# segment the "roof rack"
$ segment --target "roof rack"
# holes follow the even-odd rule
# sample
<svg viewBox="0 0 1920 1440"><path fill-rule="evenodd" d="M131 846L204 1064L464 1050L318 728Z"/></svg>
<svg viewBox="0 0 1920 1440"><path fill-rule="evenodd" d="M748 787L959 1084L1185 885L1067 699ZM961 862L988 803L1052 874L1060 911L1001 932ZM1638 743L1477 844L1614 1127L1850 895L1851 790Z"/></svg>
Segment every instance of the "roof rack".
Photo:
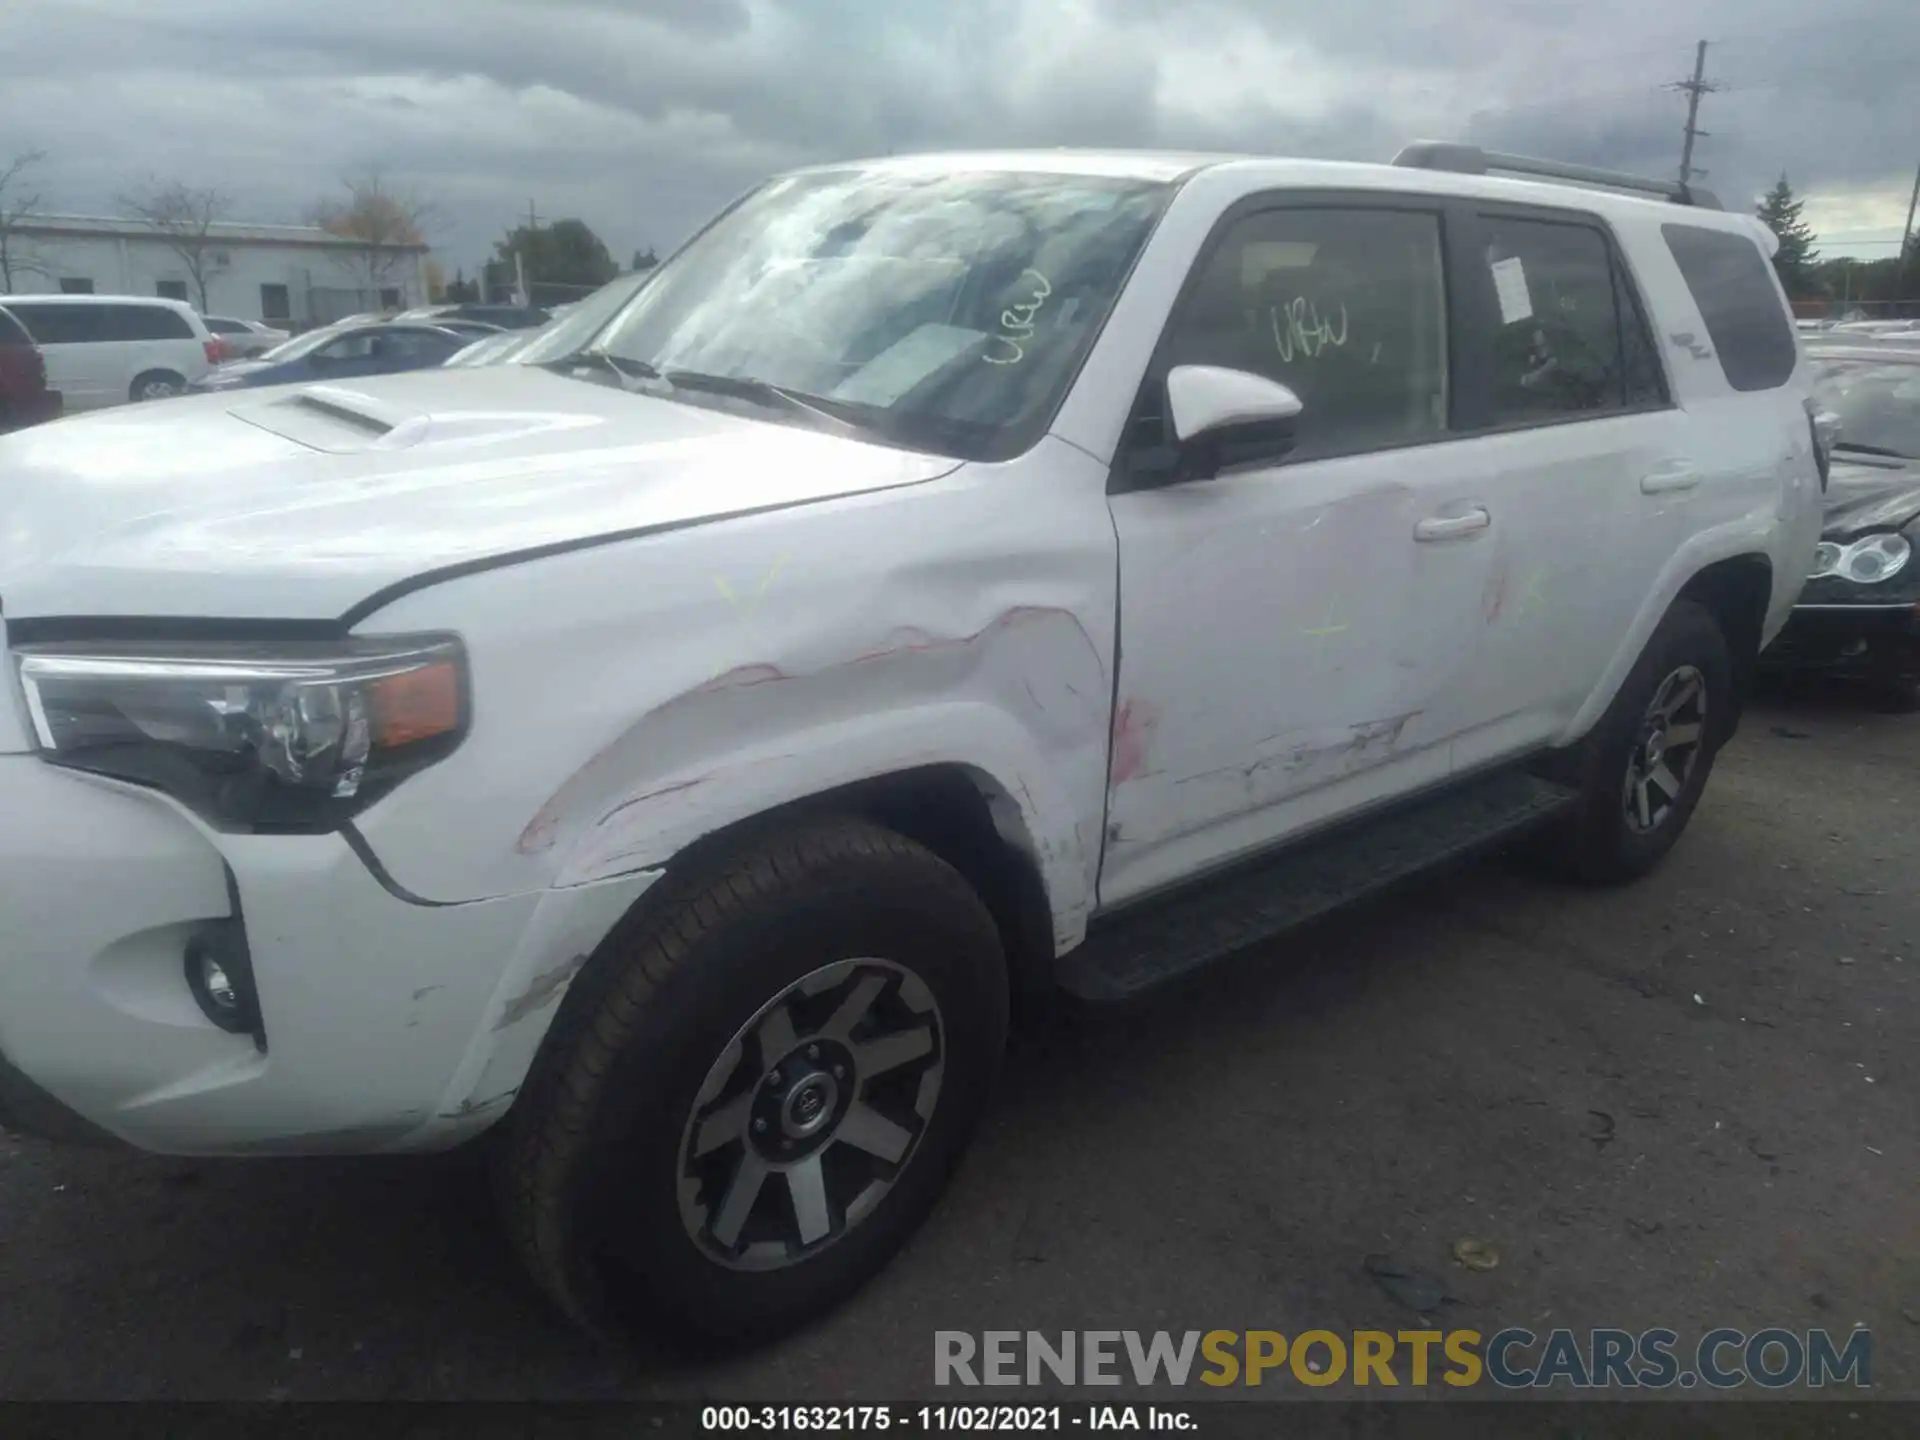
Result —
<svg viewBox="0 0 1920 1440"><path fill-rule="evenodd" d="M1482 175L1497 172L1547 178L1657 195L1679 204L1718 210L1722 208L1715 196L1706 190L1677 182L1640 177L1613 171L1505 153L1487 151L1475 146L1439 141L1417 141L1403 148L1392 160L1395 166Z"/></svg>

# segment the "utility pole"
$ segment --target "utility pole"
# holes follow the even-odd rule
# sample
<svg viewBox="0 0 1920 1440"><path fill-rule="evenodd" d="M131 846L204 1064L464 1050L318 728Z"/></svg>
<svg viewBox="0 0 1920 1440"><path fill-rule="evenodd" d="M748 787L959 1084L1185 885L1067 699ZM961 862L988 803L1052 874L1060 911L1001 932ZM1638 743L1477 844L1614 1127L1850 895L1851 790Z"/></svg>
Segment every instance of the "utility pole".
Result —
<svg viewBox="0 0 1920 1440"><path fill-rule="evenodd" d="M1916 209L1920 202L1920 168L1917 168L1899 254L1896 291L1903 299L1907 288L1905 283L1910 264L1910 253Z"/></svg>
<svg viewBox="0 0 1920 1440"><path fill-rule="evenodd" d="M1674 82L1669 88L1685 92L1689 98L1687 117L1679 175L1680 183L1684 186L1697 174L1704 175L1706 171L1696 169L1692 163L1696 138L1706 137L1710 134L1697 128L1697 116L1701 96L1719 90L1722 86L1704 79L1705 63L1708 41L1702 40L1697 43L1695 68L1690 79Z"/></svg>
<svg viewBox="0 0 1920 1440"><path fill-rule="evenodd" d="M525 237L521 245L515 247L516 292L516 303L523 306L530 305L531 299L525 268L524 252L527 244L531 241L538 228L539 221L534 200L529 199Z"/></svg>

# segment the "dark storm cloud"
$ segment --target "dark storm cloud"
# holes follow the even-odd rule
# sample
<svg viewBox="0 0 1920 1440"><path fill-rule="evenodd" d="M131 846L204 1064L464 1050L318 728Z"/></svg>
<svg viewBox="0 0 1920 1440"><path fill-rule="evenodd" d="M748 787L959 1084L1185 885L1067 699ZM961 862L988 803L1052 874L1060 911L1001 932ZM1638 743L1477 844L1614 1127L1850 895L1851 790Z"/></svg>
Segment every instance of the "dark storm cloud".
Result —
<svg viewBox="0 0 1920 1440"><path fill-rule="evenodd" d="M222 186L259 218L296 217L347 168L373 162L437 195L450 220L437 241L450 262L471 264L531 198L545 215L580 214L616 249L671 244L747 184L785 165L898 150L1011 145L1174 146L1384 159L1411 137L1457 137L1584 162L1670 174L1677 160L1684 101L1665 85L1689 68L1695 38L1712 39L1709 73L1730 87L1704 101L1698 161L1731 204L1787 171L1826 230L1898 230L1920 130L1920 89L1909 82L1920 47L1920 7L1907 0L1617 0L1607 5L1556 0L1299 0L272 0L13 0L0 59L0 137L52 151L43 186L63 209L103 210L134 176L158 172Z"/></svg>

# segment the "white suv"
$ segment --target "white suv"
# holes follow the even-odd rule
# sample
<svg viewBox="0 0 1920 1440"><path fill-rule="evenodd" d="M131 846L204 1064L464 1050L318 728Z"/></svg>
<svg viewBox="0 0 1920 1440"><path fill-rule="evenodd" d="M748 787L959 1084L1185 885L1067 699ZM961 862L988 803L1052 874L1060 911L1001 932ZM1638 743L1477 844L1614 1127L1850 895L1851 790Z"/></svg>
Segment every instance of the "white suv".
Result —
<svg viewBox="0 0 1920 1440"><path fill-rule="evenodd" d="M8 306L30 329L44 352L49 385L61 392L66 413L178 395L225 357L223 348L195 310L183 301L135 296L59 294L10 297Z"/></svg>
<svg viewBox="0 0 1920 1440"><path fill-rule="evenodd" d="M1530 832L1534 851L1595 882L1641 874L1675 843L1737 718L1745 678L1811 569L1824 479L1806 371L1758 222L1665 187L1572 170L1590 188L1487 176L1536 162L1424 145L1393 166L1064 152L886 159L778 177L719 216L569 357L202 398L0 440L9 519L0 536L8 691L0 698L0 1049L11 1107L42 1127L197 1155L436 1149L493 1129L510 1228L535 1275L578 1322L736 1339L783 1330L853 1290L925 1216L983 1111L1017 995L1126 996L1423 869Z"/></svg>

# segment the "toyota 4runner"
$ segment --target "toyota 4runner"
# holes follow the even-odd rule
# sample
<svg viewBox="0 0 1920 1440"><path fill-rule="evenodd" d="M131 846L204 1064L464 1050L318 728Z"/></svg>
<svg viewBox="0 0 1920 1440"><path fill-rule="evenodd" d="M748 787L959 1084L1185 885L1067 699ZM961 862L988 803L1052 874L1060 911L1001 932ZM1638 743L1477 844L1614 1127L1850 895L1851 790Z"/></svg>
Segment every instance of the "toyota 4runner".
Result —
<svg viewBox="0 0 1920 1440"><path fill-rule="evenodd" d="M1385 167L1272 159L1052 152L901 158L782 175L716 217L580 347L558 359L187 399L46 426L0 440L0 1055L16 1124L192 1155L435 1150L491 1130L508 1227L534 1274L568 1314L602 1334L637 1325L726 1341L780 1332L852 1291L925 1217L981 1115L1018 996L1125 997L1434 865L1514 838L1590 882L1635 877L1674 845L1738 716L1745 679L1812 567L1827 460L1767 232L1697 191L1427 143Z"/></svg>

